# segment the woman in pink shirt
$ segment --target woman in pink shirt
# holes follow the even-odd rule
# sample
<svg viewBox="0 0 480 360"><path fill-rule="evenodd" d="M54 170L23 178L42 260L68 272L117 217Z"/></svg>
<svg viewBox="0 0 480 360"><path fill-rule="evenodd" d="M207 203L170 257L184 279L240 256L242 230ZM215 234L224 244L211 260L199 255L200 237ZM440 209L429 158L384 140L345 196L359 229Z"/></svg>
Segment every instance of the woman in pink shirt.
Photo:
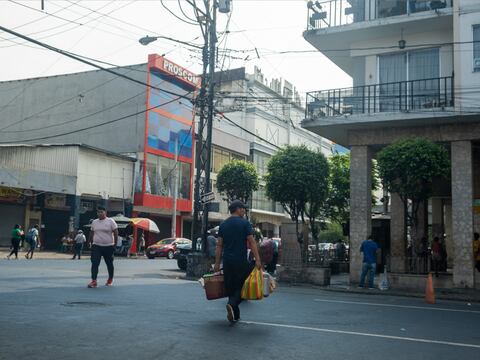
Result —
<svg viewBox="0 0 480 360"><path fill-rule="evenodd" d="M107 267L109 277L106 283L106 286L110 286L113 284L114 268L113 264L115 245L118 239L118 228L116 223L113 219L106 217L106 208L99 206L97 209L97 213L98 219L96 219L92 222L89 236L89 240L92 244L91 253L91 260L92 264L91 269L91 281L88 285L89 288L97 288L97 282L98 268L102 257L103 257Z"/></svg>

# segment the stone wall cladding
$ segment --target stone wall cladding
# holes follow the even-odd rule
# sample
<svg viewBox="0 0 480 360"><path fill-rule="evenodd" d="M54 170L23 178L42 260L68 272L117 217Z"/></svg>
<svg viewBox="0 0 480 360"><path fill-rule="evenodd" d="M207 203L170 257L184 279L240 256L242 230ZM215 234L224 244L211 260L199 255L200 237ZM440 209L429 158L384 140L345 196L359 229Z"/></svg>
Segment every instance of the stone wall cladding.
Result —
<svg viewBox="0 0 480 360"><path fill-rule="evenodd" d="M470 141L459 141L451 143L452 181L452 230L454 249L454 259L453 276L454 286L474 288L474 273L472 248L473 226L473 180L472 157L472 145Z"/></svg>
<svg viewBox="0 0 480 360"><path fill-rule="evenodd" d="M371 231L371 211L372 205L371 200L371 181L372 159L372 153L368 146L352 146L351 151L350 178L350 274L350 281L358 284L361 271L362 261L362 255L359 251L361 243L367 238Z"/></svg>

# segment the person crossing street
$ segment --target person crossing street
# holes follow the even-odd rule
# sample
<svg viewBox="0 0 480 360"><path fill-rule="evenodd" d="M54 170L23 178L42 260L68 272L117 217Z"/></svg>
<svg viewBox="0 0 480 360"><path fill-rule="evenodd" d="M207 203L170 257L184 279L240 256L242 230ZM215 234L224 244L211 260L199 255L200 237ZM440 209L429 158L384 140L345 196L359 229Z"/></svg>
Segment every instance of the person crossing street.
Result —
<svg viewBox="0 0 480 360"><path fill-rule="evenodd" d="M233 323L240 319L240 312L239 305L241 302L241 293L244 282L254 267L247 261L247 242L255 258L255 266L259 269L263 268L260 258L256 242L253 236L254 232L253 228L250 222L244 218L246 207L241 201L235 200L230 204L229 209L231 216L220 225L218 236L216 249L214 269L217 273L220 269L220 262L223 256L223 267L225 288L228 296L228 302L226 306L228 320Z"/></svg>
<svg viewBox="0 0 480 360"><path fill-rule="evenodd" d="M89 288L97 288L97 278L99 266L102 256L106 264L108 272L108 279L105 286L110 286L113 284L114 268L113 262L115 245L118 239L118 227L116 223L113 219L107 217L106 210L104 207L99 206L97 209L97 213L98 219L96 219L92 222L89 236L89 240L92 244L91 253L91 281L88 285Z"/></svg>

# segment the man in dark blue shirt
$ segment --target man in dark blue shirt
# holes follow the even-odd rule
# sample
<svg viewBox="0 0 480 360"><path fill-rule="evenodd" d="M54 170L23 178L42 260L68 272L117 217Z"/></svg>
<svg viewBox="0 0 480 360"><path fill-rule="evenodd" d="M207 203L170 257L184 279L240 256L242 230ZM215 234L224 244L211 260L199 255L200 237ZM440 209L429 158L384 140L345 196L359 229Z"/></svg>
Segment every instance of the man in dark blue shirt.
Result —
<svg viewBox="0 0 480 360"><path fill-rule="evenodd" d="M253 228L249 221L244 218L246 206L240 200L235 200L230 204L229 209L231 216L220 225L217 242L215 261L215 271L219 271L220 267L220 261L223 254L223 265L225 288L229 299L226 306L227 312L227 319L232 323L240 319L240 314L239 305L241 301L241 290L246 279L252 270L252 268L247 259L247 242L255 258L255 266L260 270L262 266L256 243L253 236L254 232Z"/></svg>
<svg viewBox="0 0 480 360"><path fill-rule="evenodd" d="M363 261L361 277L359 286L364 288L365 282L365 278L368 272L369 274L369 288L372 289L374 288L374 278L376 270L376 253L378 249L378 245L372 240L372 236L370 234L367 240L363 241L361 245L360 250L363 254Z"/></svg>

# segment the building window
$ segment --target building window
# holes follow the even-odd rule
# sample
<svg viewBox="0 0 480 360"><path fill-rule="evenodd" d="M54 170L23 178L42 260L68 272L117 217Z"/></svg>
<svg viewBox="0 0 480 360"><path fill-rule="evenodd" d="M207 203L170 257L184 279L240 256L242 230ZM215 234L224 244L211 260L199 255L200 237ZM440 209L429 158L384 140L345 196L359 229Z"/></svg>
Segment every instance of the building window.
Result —
<svg viewBox="0 0 480 360"><path fill-rule="evenodd" d="M175 161L171 159L151 154L148 154L147 169L146 192L155 195L166 197L173 197L174 187L173 178L174 180L174 173ZM191 164L182 162L178 161L178 193L177 197L180 199L190 199L190 188L191 182L190 180Z"/></svg>
<svg viewBox="0 0 480 360"><path fill-rule="evenodd" d="M381 112L396 111L405 106L406 102L410 102L409 107L415 108L431 107L433 100L438 98L440 90L439 85L440 66L439 57L439 48L425 49L400 53L384 55L379 56L379 106ZM406 81L411 81L407 86Z"/></svg>
<svg viewBox="0 0 480 360"><path fill-rule="evenodd" d="M241 154L235 153L215 147L213 151L213 173L217 173L221 170L224 165L232 161L233 160L246 160L246 156Z"/></svg>
<svg viewBox="0 0 480 360"><path fill-rule="evenodd" d="M266 175L267 173L267 165L270 158L270 156L269 155L258 152L254 152L253 155L253 160L259 176L262 177Z"/></svg>
<svg viewBox="0 0 480 360"><path fill-rule="evenodd" d="M480 24L478 25L474 25L473 28L473 59L474 71L476 72L480 72Z"/></svg>

